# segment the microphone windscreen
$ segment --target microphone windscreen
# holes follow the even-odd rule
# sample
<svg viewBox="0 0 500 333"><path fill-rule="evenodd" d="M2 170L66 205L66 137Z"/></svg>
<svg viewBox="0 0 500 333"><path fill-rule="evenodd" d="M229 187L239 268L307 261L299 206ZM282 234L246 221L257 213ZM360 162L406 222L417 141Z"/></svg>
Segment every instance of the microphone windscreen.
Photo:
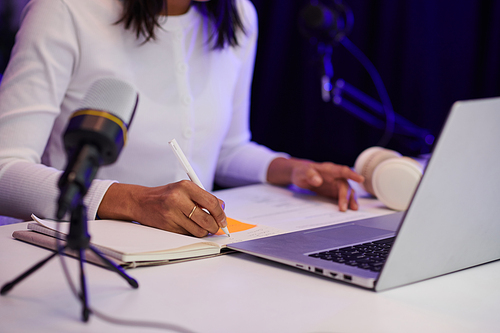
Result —
<svg viewBox="0 0 500 333"><path fill-rule="evenodd" d="M301 13L301 16L306 27L313 29L330 29L335 23L335 19L333 13L327 8L323 6L310 4L303 9Z"/></svg>
<svg viewBox="0 0 500 333"><path fill-rule="evenodd" d="M128 126L132 120L137 104L138 98L138 94L134 88L129 84L117 78L103 78L94 82L83 99L80 109L87 109L103 111L110 113L119 118Z"/></svg>

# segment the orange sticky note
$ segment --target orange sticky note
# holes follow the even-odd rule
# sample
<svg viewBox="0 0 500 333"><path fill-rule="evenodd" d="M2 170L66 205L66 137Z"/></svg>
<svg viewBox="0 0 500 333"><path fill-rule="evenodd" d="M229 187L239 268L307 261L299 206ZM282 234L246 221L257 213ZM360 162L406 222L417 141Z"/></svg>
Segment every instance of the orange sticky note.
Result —
<svg viewBox="0 0 500 333"><path fill-rule="evenodd" d="M248 230L255 227L256 225L244 223L240 221L227 217L226 219L229 232L232 233ZM224 235L224 233L220 228L219 231L215 234L218 235Z"/></svg>

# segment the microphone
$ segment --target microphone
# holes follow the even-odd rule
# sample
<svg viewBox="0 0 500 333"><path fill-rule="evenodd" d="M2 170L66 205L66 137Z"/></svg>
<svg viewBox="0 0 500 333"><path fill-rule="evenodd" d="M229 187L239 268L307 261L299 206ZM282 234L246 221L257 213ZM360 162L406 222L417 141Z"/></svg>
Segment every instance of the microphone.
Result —
<svg viewBox="0 0 500 333"><path fill-rule="evenodd" d="M127 132L136 110L139 98L138 94L132 86L125 82L115 78L103 78L93 83L85 96L80 108L74 112L70 118L63 137L63 141L68 158L67 166L58 183L60 194L58 201L57 218L62 219L68 210L76 207L81 201L87 192L100 166L115 163L123 147L127 141Z"/></svg>
<svg viewBox="0 0 500 333"><path fill-rule="evenodd" d="M299 27L303 35L317 42L328 43L339 42L349 33L352 27L353 21L352 11L339 0L317 1L314 0L302 8L299 14Z"/></svg>
<svg viewBox="0 0 500 333"><path fill-rule="evenodd" d="M343 40L350 31L352 27L354 18L350 9L339 0L312 0L302 8L299 14L299 29L302 35L306 37L312 44L317 46L317 50L322 62L321 95L324 102L329 102L331 99L332 87L333 89L332 81L334 74L331 57L332 58L333 47Z"/></svg>
<svg viewBox="0 0 500 333"><path fill-rule="evenodd" d="M334 13L324 6L320 4L313 4L311 3L302 9L301 15L305 22L307 26L311 28L328 30L336 27L336 22Z"/></svg>

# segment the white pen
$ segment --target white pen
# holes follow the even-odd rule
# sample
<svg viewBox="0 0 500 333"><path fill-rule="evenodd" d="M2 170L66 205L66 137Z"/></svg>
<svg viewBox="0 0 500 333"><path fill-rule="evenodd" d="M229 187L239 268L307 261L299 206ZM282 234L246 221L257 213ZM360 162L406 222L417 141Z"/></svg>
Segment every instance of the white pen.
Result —
<svg viewBox="0 0 500 333"><path fill-rule="evenodd" d="M169 143L172 149L182 165L191 181L193 182L201 188L205 190L204 186L203 185L190 164L182 150L175 139L174 139L169 142ZM221 227L225 234L230 237L230 234L227 228L228 227Z"/></svg>

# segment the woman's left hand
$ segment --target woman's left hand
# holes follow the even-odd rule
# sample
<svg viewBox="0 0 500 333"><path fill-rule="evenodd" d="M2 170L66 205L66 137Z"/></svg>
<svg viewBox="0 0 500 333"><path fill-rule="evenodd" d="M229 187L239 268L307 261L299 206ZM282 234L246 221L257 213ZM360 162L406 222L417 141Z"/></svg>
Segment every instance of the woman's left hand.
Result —
<svg viewBox="0 0 500 333"><path fill-rule="evenodd" d="M328 162L319 163L300 159L292 158L288 159L280 157L272 161L268 170L268 181L273 184L280 185L284 185L293 184L301 188L311 190L321 195L337 199L340 212L349 209L354 210L358 210L358 205L355 191L350 186L347 180L349 179L360 183L364 181L364 177L351 170L349 167Z"/></svg>

